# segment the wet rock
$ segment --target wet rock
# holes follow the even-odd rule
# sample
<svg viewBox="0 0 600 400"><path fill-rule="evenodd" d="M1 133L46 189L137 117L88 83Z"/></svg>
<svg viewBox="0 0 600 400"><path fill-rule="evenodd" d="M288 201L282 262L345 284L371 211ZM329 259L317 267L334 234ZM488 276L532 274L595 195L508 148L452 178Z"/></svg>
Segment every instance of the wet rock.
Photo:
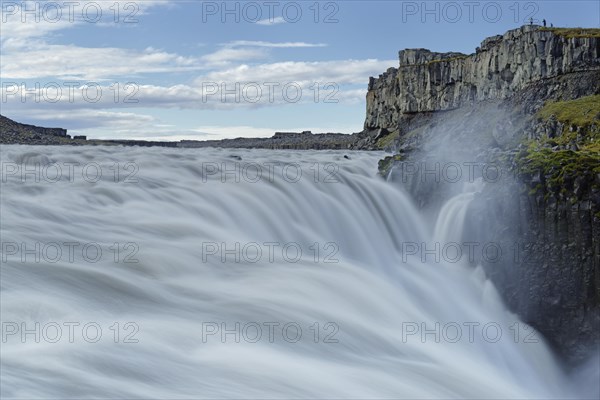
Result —
<svg viewBox="0 0 600 400"><path fill-rule="evenodd" d="M537 113L547 102L571 100L600 93L600 38L568 38L547 30L527 26L485 40L474 54L436 53L423 49L401 50L399 67L391 69L369 82L364 130L357 138L356 148L375 148L374 132L398 129L399 137L394 151L403 156L397 161L392 154L379 162L380 174L409 192L420 209L436 211L449 196L457 193L463 187L443 180L432 181L412 172L422 164L430 167L465 161L500 165L505 174L500 184L487 184L473 202L467 217L466 240L499 243L509 256L499 263L478 260L510 309L542 333L564 358L574 364L583 361L591 348L600 343L600 177L591 161L588 167L570 164L567 169L560 159L545 169L523 171L518 155L528 152L528 141L546 138L538 147L550 153L564 152L565 160L579 152L583 144L583 127L571 124L567 126L554 116L542 121ZM577 136L576 140L564 141L564 133Z"/></svg>

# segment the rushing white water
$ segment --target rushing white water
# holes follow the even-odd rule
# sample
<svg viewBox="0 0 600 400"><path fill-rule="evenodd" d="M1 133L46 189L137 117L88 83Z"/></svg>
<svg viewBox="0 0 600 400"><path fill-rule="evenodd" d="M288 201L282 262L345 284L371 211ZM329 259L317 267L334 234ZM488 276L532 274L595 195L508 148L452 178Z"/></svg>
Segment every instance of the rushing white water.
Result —
<svg viewBox="0 0 600 400"><path fill-rule="evenodd" d="M3 331L1 382L2 397L35 398L508 398L577 398L589 383L571 384L538 333L536 343L528 339L533 332L505 310L496 292L478 268L423 259L421 253L407 255L407 246L459 237L469 193L450 200L441 211L435 228L428 227L403 191L375 176L378 154L328 152L88 147L84 148L3 146L1 206L2 263L1 298Z"/></svg>

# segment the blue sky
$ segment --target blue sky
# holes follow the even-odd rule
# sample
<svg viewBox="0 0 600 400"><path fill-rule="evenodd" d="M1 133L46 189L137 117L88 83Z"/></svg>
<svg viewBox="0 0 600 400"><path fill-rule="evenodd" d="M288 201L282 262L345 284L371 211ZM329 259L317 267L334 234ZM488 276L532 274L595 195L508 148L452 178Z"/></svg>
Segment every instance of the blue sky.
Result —
<svg viewBox="0 0 600 400"><path fill-rule="evenodd" d="M471 54L485 37L500 34L526 23L531 16L538 24L544 18L555 26L600 27L600 1L304 1L88 1L81 0L69 3L62 1L2 1L0 77L2 81L2 114L21 122L68 128L71 134L85 134L93 138L129 138L171 140L190 139L214 139L245 136L271 136L275 130L311 130L315 132L357 132L363 127L367 79L397 66L397 51L406 48L428 48L435 51L458 51Z"/></svg>

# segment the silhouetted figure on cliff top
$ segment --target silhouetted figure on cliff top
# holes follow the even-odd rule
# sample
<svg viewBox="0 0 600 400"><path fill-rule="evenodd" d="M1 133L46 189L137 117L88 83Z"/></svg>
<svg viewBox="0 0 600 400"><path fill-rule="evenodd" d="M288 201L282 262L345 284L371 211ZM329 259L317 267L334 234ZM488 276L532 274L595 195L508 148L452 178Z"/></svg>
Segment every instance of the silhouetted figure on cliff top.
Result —
<svg viewBox="0 0 600 400"><path fill-rule="evenodd" d="M533 25L533 19L531 16L529 21L530 23L530 25Z"/></svg>
<svg viewBox="0 0 600 400"><path fill-rule="evenodd" d="M543 19L543 26L546 27L546 21L547 20Z"/></svg>

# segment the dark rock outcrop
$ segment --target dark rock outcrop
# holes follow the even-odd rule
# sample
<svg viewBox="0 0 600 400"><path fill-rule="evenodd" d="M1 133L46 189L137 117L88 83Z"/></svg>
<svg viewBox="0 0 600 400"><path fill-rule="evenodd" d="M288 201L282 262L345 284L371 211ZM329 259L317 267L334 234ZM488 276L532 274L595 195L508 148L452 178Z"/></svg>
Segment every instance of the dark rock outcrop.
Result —
<svg viewBox="0 0 600 400"><path fill-rule="evenodd" d="M481 264L510 309L541 332L564 358L575 364L585 359L591 347L599 345L600 301L600 133L600 96L600 69L600 30L562 29L545 29L535 26L527 26L485 40L474 54L436 53L423 49L400 51L400 68L391 68L379 77L370 79L364 128L354 145L355 149L390 149L393 154L380 163L380 172L390 180L406 188L421 208L435 210L450 196L462 192L468 171L470 180L483 179L485 184L471 204L466 221L465 240L498 244L504 255L499 261L478 257L475 264ZM454 181L444 176L444 167L456 164L463 175L462 180ZM501 172L501 179L485 181L485 167ZM584 113L568 101L586 101L590 108ZM561 104L571 107L573 116L548 111L561 110Z"/></svg>
<svg viewBox="0 0 600 400"><path fill-rule="evenodd" d="M0 115L0 143L7 144L44 144L45 140L49 144L63 144L70 141L71 137L67 133L67 129L57 128L48 128L18 123L10 119Z"/></svg>

